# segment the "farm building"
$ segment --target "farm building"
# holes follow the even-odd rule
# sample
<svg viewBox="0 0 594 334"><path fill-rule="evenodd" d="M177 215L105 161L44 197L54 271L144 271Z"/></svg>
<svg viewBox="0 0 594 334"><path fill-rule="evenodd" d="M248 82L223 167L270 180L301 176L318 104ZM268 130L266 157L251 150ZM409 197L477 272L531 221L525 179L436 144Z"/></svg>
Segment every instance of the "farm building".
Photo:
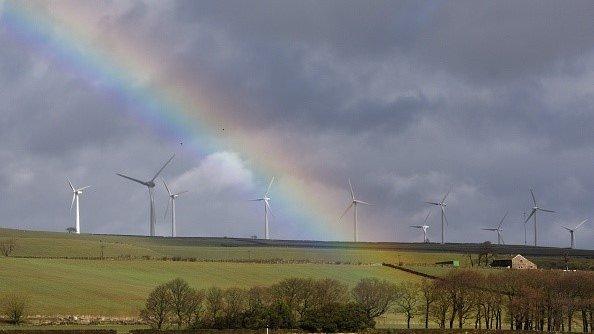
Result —
<svg viewBox="0 0 594 334"><path fill-rule="evenodd" d="M537 266L535 264L519 254L514 257L510 259L506 259L492 260L491 267L507 268L518 269L537 269Z"/></svg>

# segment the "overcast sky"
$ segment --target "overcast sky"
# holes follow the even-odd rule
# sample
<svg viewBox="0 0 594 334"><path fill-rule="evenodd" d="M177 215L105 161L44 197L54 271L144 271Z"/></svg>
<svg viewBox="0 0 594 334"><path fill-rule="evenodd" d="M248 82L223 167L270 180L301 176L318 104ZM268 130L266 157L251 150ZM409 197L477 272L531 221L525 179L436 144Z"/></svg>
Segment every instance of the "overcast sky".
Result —
<svg viewBox="0 0 594 334"><path fill-rule="evenodd" d="M147 87L157 75L194 81L215 107L223 105L236 121L237 131L272 142L295 161L300 171L325 189L338 217L348 202L347 180L350 176L360 197L376 205L360 209L360 239L372 241L422 241L421 233L407 226L421 224L429 207L422 202L439 200L451 187L447 210L449 241L468 242L496 241L495 235L480 228L496 225L508 209L504 238L507 243L524 243L522 213L531 206L529 188L533 188L541 206L558 212L539 216L539 235L543 245L568 246L569 236L559 224L573 225L594 215L594 4L590 1L215 1L156 1L72 2L66 7L92 13L88 31L120 37L149 58L159 53L159 73L147 77ZM176 189L191 191L177 201L178 234L184 236L262 236L262 207L246 200L261 195L269 177L256 170L248 153L225 149L202 155L178 144L187 138L177 138L134 116L133 106L119 101L98 87L83 72L69 71L59 56L49 57L27 46L6 23L6 10L0 1L0 208L2 227L59 231L73 225L66 176L77 185L92 185L82 198L82 232L148 234L147 190L117 177L115 171L148 179L173 152L178 154L164 175ZM349 239L351 234L325 235L275 207L273 186L272 237L286 239ZM157 187L157 234L166 235L170 227L162 221L167 196L161 186ZM594 248L594 224L588 223L576 235L577 247ZM438 241L438 211L430 219L430 239Z"/></svg>

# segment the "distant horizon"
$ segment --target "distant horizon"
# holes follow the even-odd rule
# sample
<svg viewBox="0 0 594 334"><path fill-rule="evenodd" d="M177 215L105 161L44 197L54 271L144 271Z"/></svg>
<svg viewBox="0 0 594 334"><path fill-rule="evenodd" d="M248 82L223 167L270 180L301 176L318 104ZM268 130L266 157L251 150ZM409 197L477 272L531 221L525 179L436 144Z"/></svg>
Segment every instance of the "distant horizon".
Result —
<svg viewBox="0 0 594 334"><path fill-rule="evenodd" d="M270 239L236 236L219 236L207 235L201 236L197 235L191 236L179 236L173 237L165 235L159 235L151 236L139 234L90 233L81 232L80 236L85 236L128 237L171 239L227 239L254 240L260 242L263 247L269 246L276 247L298 247L298 245L275 245L275 243L281 242L328 243L351 244L354 246L349 248L357 249L357 244L363 245L370 244L403 244L436 246L443 245L474 245L481 246L488 242L493 246L504 248L520 247L525 247L529 249L536 249L540 248L547 249L572 250L577 252L584 251L592 251L591 256L594 256L594 248L582 248L578 247L574 248L543 245L536 246L528 244L506 244L498 245L497 243L488 240L476 242L447 242L444 244L437 242L431 241L427 243L420 241L371 241L361 240L356 242L347 240L324 240L302 239ZM0 229L28 232L43 232L64 234L76 236L75 234L66 231L48 230L38 230L20 229L0 227ZM426 250L422 248L400 249L394 249L400 251L405 251ZM435 252L440 252L443 250L431 250L427 249L426 251ZM546 255L537 255L541 257ZM581 257L584 255L577 255Z"/></svg>

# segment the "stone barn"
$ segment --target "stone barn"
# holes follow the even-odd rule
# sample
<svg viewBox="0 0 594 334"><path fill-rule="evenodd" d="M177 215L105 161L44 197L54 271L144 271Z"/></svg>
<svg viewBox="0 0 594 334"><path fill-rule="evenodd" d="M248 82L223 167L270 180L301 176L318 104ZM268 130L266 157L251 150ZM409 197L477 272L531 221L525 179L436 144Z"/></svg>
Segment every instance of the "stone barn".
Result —
<svg viewBox="0 0 594 334"><path fill-rule="evenodd" d="M492 260L491 267L509 268L514 269L537 269L537 266L532 262L527 259L519 254L514 257L510 259L506 259Z"/></svg>

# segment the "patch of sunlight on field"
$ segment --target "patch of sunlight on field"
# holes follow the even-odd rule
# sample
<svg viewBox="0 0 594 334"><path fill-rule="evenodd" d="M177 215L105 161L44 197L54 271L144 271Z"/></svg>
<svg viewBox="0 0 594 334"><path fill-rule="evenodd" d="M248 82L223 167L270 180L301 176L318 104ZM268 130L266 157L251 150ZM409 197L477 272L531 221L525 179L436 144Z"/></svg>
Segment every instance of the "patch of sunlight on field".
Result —
<svg viewBox="0 0 594 334"><path fill-rule="evenodd" d="M102 260L46 259L0 258L0 290L8 292L13 291L27 296L31 300L32 312L36 314L52 315L56 314L103 315L136 315L150 290L159 284L178 277L186 279L194 288L205 288L215 285L223 288L237 286L237 287L266 286L290 277L334 278L352 286L363 277L375 277L396 282L408 281L415 282L419 280L417 276L380 266L362 265L296 264L268 264L213 262L185 262L142 260Z"/></svg>

